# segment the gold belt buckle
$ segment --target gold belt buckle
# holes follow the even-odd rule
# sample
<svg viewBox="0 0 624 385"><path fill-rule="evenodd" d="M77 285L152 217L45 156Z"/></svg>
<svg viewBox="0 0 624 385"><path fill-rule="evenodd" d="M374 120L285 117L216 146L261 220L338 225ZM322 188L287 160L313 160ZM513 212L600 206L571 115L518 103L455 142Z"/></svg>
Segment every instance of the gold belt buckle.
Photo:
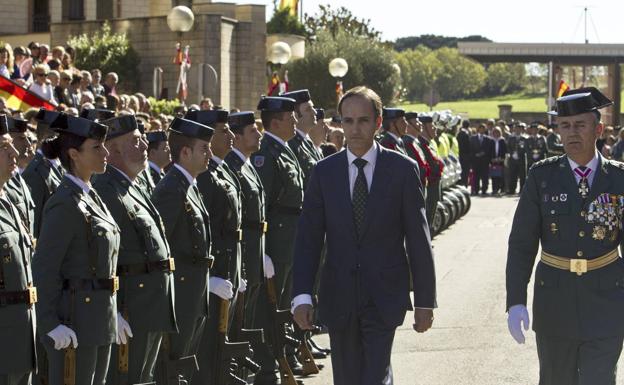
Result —
<svg viewBox="0 0 624 385"><path fill-rule="evenodd" d="M268 230L268 222L264 221L266 222L262 222L263 227L262 225L263 234L264 232L265 234Z"/></svg>
<svg viewBox="0 0 624 385"><path fill-rule="evenodd" d="M570 262L570 271L575 273L579 276L580 276L588 271L587 263L587 259L571 259Z"/></svg>
<svg viewBox="0 0 624 385"><path fill-rule="evenodd" d="M243 231L240 229L237 230L238 237L238 241L242 241L243 237Z"/></svg>
<svg viewBox="0 0 624 385"><path fill-rule="evenodd" d="M169 268L171 272L175 271L175 263L174 258L169 258Z"/></svg>
<svg viewBox="0 0 624 385"><path fill-rule="evenodd" d="M119 278L118 276L114 276L112 279L112 292L113 294L117 292L119 289Z"/></svg>
<svg viewBox="0 0 624 385"><path fill-rule="evenodd" d="M31 305L35 304L38 300L37 291L36 287L28 287L27 291L28 291L29 300L28 304Z"/></svg>

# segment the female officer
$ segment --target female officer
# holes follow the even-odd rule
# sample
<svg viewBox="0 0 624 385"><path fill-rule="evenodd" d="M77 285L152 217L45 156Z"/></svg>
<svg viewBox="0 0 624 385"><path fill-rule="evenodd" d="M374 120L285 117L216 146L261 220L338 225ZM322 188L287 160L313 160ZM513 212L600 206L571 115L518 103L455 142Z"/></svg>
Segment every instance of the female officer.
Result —
<svg viewBox="0 0 624 385"><path fill-rule="evenodd" d="M38 322L39 334L48 355L50 385L74 384L103 385L107 374L111 345L117 339L117 321L116 292L118 285L116 274L117 255L120 239L118 227L107 209L89 183L92 174L104 172L108 153L104 145L107 127L91 121L62 114L52 125L59 135L47 141L42 147L45 157L58 158L67 171L54 195L47 202L44 209L41 229L33 264L34 279L39 288Z"/></svg>
<svg viewBox="0 0 624 385"><path fill-rule="evenodd" d="M36 366L34 353L35 349L34 304L36 300L36 290L33 286L33 281L31 273L31 262L32 250L31 239L25 224L21 219L17 209L11 202L6 193L6 183L17 169L17 152L8 133L7 121L5 115L0 115L0 321L2 325L0 329L0 385L27 385L31 383L31 375Z"/></svg>

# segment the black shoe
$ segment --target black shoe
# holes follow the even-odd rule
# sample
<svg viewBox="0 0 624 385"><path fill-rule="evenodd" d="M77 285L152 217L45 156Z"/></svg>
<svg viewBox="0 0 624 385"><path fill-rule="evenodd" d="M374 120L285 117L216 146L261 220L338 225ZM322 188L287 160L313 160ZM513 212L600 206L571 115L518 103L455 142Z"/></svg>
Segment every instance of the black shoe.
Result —
<svg viewBox="0 0 624 385"><path fill-rule="evenodd" d="M327 355L331 354L331 349L327 348L324 348L319 345L311 338L308 339L310 347L326 354Z"/></svg>
<svg viewBox="0 0 624 385"><path fill-rule="evenodd" d="M303 374L303 366L293 357L289 357L288 362L289 365L293 374L297 376L302 376Z"/></svg>
<svg viewBox="0 0 624 385"><path fill-rule="evenodd" d="M277 385L278 383L278 378L275 373L259 372L259 373L255 375L253 383L255 385Z"/></svg>
<svg viewBox="0 0 624 385"><path fill-rule="evenodd" d="M323 359L327 358L327 353L318 349L310 343L310 340L308 340L308 348L310 351L314 359Z"/></svg>

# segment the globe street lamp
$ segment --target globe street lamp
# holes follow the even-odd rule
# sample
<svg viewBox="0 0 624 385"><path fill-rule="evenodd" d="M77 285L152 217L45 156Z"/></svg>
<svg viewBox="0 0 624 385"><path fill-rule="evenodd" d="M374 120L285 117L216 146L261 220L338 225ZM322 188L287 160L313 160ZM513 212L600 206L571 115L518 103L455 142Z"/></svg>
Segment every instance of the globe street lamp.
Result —
<svg viewBox="0 0 624 385"><path fill-rule="evenodd" d="M191 9L185 6L177 6L172 8L167 17L167 24L170 30L177 33L178 37L178 41L176 44L176 55L174 58L174 63L180 66L180 72L176 89L176 93L183 104L184 104L188 93L187 78L187 74L190 69L191 64L189 52L191 46L187 45L182 49L181 43L182 37L182 33L190 31L192 29L194 22L194 15Z"/></svg>
<svg viewBox="0 0 624 385"><path fill-rule="evenodd" d="M346 60L342 58L336 58L331 60L328 67L330 75L336 79L336 90L337 104L338 104L343 94L343 86L341 78L342 78L347 74L348 70L348 64Z"/></svg>
<svg viewBox="0 0 624 385"><path fill-rule="evenodd" d="M281 67L289 61L292 55L291 47L286 42L279 41L272 44L267 55L267 59L269 63L268 69L271 77L267 94L269 96L274 96L288 91L288 71L286 70L284 74L284 82L280 80L279 74ZM275 65L275 70L273 70L271 64Z"/></svg>

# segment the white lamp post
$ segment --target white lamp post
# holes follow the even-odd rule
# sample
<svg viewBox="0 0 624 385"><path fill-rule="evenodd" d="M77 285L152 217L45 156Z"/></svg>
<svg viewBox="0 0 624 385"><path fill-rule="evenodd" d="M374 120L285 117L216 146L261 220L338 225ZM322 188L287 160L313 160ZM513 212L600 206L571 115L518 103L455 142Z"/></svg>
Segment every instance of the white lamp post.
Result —
<svg viewBox="0 0 624 385"><path fill-rule="evenodd" d="M332 77L336 78L336 90L337 104L338 104L343 94L343 86L341 78L342 78L347 74L348 70L348 64L346 60L342 58L335 58L331 60L328 66L329 72Z"/></svg>
<svg viewBox="0 0 624 385"><path fill-rule="evenodd" d="M267 95L274 95L276 90L279 95L287 91L288 77L288 71L285 71L283 81L280 80L279 73L281 67L289 61L292 55L291 47L286 42L279 41L272 44L267 55L267 61L276 66L276 70L272 70L271 65L268 66L269 72L271 78Z"/></svg>

